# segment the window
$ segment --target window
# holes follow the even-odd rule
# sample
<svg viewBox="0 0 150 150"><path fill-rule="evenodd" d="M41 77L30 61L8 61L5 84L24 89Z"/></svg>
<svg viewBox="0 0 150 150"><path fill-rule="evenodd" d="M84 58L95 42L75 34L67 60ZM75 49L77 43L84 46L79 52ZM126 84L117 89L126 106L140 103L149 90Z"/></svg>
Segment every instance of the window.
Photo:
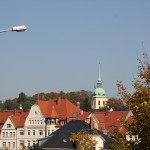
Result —
<svg viewBox="0 0 150 150"><path fill-rule="evenodd" d="M28 147L30 147L30 141L28 141Z"/></svg>
<svg viewBox="0 0 150 150"><path fill-rule="evenodd" d="M54 133L54 130L52 130L52 133Z"/></svg>
<svg viewBox="0 0 150 150"><path fill-rule="evenodd" d="M15 148L15 143L14 141L12 147Z"/></svg>
<svg viewBox="0 0 150 150"><path fill-rule="evenodd" d="M8 132L6 132L6 137L8 137Z"/></svg>
<svg viewBox="0 0 150 150"><path fill-rule="evenodd" d="M28 130L28 135L30 135L30 130Z"/></svg>
<svg viewBox="0 0 150 150"><path fill-rule="evenodd" d="M33 135L35 135L35 130L33 130Z"/></svg>
<svg viewBox="0 0 150 150"><path fill-rule="evenodd" d="M35 145L35 141L33 141L33 145Z"/></svg>
<svg viewBox="0 0 150 150"><path fill-rule="evenodd" d="M38 119L38 123L39 125L39 121Z"/></svg>
<svg viewBox="0 0 150 150"><path fill-rule="evenodd" d="M42 121L41 119L41 123L42 125Z"/></svg>
<svg viewBox="0 0 150 150"><path fill-rule="evenodd" d="M41 130L39 130L39 135L43 135L43 131Z"/></svg>
<svg viewBox="0 0 150 150"><path fill-rule="evenodd" d="M50 135L50 130L48 130L48 135Z"/></svg>
<svg viewBox="0 0 150 150"><path fill-rule="evenodd" d="M10 132L10 137L12 137L12 132Z"/></svg>
<svg viewBox="0 0 150 150"><path fill-rule="evenodd" d="M98 101L98 105L100 105L100 101Z"/></svg>
<svg viewBox="0 0 150 150"><path fill-rule="evenodd" d="M22 130L20 130L20 135L24 135L24 131Z"/></svg>
<svg viewBox="0 0 150 150"><path fill-rule="evenodd" d="M11 124L7 124L7 128L11 128Z"/></svg>
<svg viewBox="0 0 150 150"><path fill-rule="evenodd" d="M3 148L7 147L6 146L6 142L3 142Z"/></svg>
<svg viewBox="0 0 150 150"><path fill-rule="evenodd" d="M107 102L105 101L103 101L103 105L106 106Z"/></svg>
<svg viewBox="0 0 150 150"><path fill-rule="evenodd" d="M29 124L31 125L31 120L29 120Z"/></svg>
<svg viewBox="0 0 150 150"><path fill-rule="evenodd" d="M37 111L35 111L35 115L37 115Z"/></svg>
<svg viewBox="0 0 150 150"><path fill-rule="evenodd" d="M47 123L48 126L50 124L50 120L48 118Z"/></svg>
<svg viewBox="0 0 150 150"><path fill-rule="evenodd" d="M9 141L8 143L8 148L12 147L11 146L11 143Z"/></svg>
<svg viewBox="0 0 150 150"><path fill-rule="evenodd" d="M61 126L63 126L65 124L63 119L62 121L60 121Z"/></svg>
<svg viewBox="0 0 150 150"><path fill-rule="evenodd" d="M24 147L24 141L22 140L20 140L20 146Z"/></svg>
<svg viewBox="0 0 150 150"><path fill-rule="evenodd" d="M5 132L3 132L3 137L5 137Z"/></svg>
<svg viewBox="0 0 150 150"><path fill-rule="evenodd" d="M55 119L51 119L51 124L55 124Z"/></svg>
<svg viewBox="0 0 150 150"><path fill-rule="evenodd" d="M15 132L13 132L13 137L15 137Z"/></svg>

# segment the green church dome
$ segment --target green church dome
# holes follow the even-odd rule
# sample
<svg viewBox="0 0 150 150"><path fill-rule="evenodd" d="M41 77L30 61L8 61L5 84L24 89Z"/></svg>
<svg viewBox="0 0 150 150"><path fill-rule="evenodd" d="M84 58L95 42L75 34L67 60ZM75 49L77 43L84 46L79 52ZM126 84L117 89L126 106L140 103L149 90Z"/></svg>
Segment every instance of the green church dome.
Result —
<svg viewBox="0 0 150 150"><path fill-rule="evenodd" d="M102 88L96 88L94 92L94 97L105 97L105 90Z"/></svg>

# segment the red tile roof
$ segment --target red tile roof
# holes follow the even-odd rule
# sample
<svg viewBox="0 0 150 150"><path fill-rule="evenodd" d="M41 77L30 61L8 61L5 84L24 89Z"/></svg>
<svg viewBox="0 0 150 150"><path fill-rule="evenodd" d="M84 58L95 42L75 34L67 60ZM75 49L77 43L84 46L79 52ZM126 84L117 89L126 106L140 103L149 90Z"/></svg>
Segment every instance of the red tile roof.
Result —
<svg viewBox="0 0 150 150"><path fill-rule="evenodd" d="M19 126L24 126L25 120L29 112L24 112L21 110L9 110L5 111L0 111L0 131L2 127L6 121L9 116L10 118L13 122L16 127Z"/></svg>
<svg viewBox="0 0 150 150"><path fill-rule="evenodd" d="M15 114L17 115L13 115L9 117L12 121L13 122L15 127L23 127L27 116L28 116L29 112L23 112L19 113Z"/></svg>
<svg viewBox="0 0 150 150"><path fill-rule="evenodd" d="M86 121L91 113L92 112L82 112L84 113L80 115L79 118L80 119Z"/></svg>
<svg viewBox="0 0 150 150"><path fill-rule="evenodd" d="M9 111L0 111L0 124L4 124L8 117L9 116L15 114L17 112L15 110L11 110Z"/></svg>
<svg viewBox="0 0 150 150"><path fill-rule="evenodd" d="M113 112L108 112L107 114L104 112L95 112L94 115L97 119L99 123L99 130L110 130L114 127L120 128L121 126L121 121L124 121L125 120L127 115L128 115L129 111L111 111Z"/></svg>
<svg viewBox="0 0 150 150"><path fill-rule="evenodd" d="M38 105L39 105L43 114L49 117L59 117L60 119L64 119L74 117L78 117L80 115L80 111L81 111L78 107L71 103L69 100L65 99L60 99L60 98L57 100L53 100L43 101L39 100L35 103Z"/></svg>

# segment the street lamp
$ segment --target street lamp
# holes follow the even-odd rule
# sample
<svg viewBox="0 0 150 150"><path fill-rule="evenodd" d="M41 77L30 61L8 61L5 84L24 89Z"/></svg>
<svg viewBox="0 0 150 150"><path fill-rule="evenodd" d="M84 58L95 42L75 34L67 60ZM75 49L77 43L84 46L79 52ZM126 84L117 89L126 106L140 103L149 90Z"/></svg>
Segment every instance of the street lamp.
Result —
<svg viewBox="0 0 150 150"><path fill-rule="evenodd" d="M22 26L17 26L10 28L12 29L0 30L0 33L5 32L11 31L22 32L28 29L26 27L25 25L20 25Z"/></svg>

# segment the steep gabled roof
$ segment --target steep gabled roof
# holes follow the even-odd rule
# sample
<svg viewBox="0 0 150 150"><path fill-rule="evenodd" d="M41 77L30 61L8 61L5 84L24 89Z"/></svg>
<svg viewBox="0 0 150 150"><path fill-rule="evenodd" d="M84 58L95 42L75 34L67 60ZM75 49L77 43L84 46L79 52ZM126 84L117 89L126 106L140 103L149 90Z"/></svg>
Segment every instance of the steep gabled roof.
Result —
<svg viewBox="0 0 150 150"><path fill-rule="evenodd" d="M7 119L10 115L12 115L16 113L16 110L10 110L8 111L0 111L0 124L4 124Z"/></svg>
<svg viewBox="0 0 150 150"><path fill-rule="evenodd" d="M106 117L107 117L106 125L106 129L111 130L112 127L116 127L120 128L121 126L121 121L124 121L129 111L112 111L111 113L110 111Z"/></svg>
<svg viewBox="0 0 150 150"><path fill-rule="evenodd" d="M129 112L130 111L113 111L109 112L106 112L108 113L102 112L95 112L93 113L96 118L97 118L99 125L99 130L108 130L108 131L112 129L114 127L120 128L121 126L121 122L119 121L125 121L126 118Z"/></svg>
<svg viewBox="0 0 150 150"><path fill-rule="evenodd" d="M86 121L87 118L88 120L88 118L91 113L92 112L82 112L84 113L80 115L79 118L80 119Z"/></svg>
<svg viewBox="0 0 150 150"><path fill-rule="evenodd" d="M18 113L9 117L12 121L15 127L23 127L27 116L28 116L29 112L20 112L22 113Z"/></svg>
<svg viewBox="0 0 150 150"><path fill-rule="evenodd" d="M68 117L72 117L73 114L74 116L78 117L80 113L80 109L69 101L70 100L64 99L60 99L56 100L52 100L44 101L39 100L35 103L39 105L41 109L43 114L50 117L53 111L53 115L55 114L57 116L54 117L58 117L64 119ZM53 109L54 109L56 110L52 110ZM55 113L54 112L55 111Z"/></svg>
<svg viewBox="0 0 150 150"><path fill-rule="evenodd" d="M59 118L59 117L53 105L52 110L51 108L49 115L48 113L48 117L53 118Z"/></svg>
<svg viewBox="0 0 150 150"><path fill-rule="evenodd" d="M1 130L4 124L8 118L9 117L12 121L15 127L22 126L24 126L24 123L27 116L29 112L23 112L23 110L9 110L5 111L0 111L0 130Z"/></svg>

